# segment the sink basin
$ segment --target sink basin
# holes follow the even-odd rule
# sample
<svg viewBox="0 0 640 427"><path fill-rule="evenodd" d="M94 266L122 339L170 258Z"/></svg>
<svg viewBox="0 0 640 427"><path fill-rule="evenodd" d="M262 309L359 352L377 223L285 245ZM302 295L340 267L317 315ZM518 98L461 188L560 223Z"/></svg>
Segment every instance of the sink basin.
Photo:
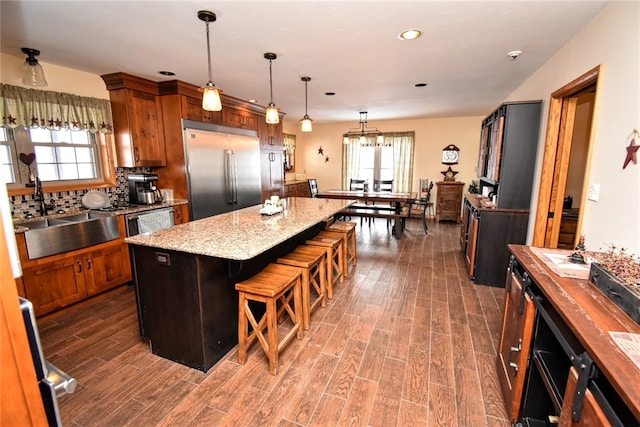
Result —
<svg viewBox="0 0 640 427"><path fill-rule="evenodd" d="M65 224L69 222L59 219L54 219L45 218L36 220L19 223L17 225L27 228L30 230L41 229L56 225Z"/></svg>
<svg viewBox="0 0 640 427"><path fill-rule="evenodd" d="M32 221L27 221L17 224L29 229L24 233L29 260L62 253L110 241L120 237L116 216L102 215L87 212L58 218L45 218Z"/></svg>

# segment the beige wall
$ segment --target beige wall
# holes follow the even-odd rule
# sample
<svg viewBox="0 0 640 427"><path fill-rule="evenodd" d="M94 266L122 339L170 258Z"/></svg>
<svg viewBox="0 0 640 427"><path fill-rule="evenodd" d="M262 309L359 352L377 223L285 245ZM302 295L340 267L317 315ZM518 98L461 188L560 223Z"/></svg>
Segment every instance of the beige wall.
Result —
<svg viewBox="0 0 640 427"><path fill-rule="evenodd" d="M593 68L601 64L603 68L598 84L593 121L591 162L587 167L586 185L599 184L601 189L598 202L583 200L584 217L581 232L585 235L587 248L597 250L611 243L628 249L630 253L640 254L640 164L630 164L626 169L622 169L629 141L628 137L632 130L640 128L640 27L640 2L616 2L609 6L530 78L509 96L509 100L532 99L544 99L541 136L532 204L534 210L537 199L540 173L548 115L548 103L551 93Z"/></svg>
<svg viewBox="0 0 640 427"><path fill-rule="evenodd" d="M70 93L82 96L105 99L109 99L109 95L104 82L98 75L92 74L50 64L39 61L43 67L48 86L39 89ZM26 56L16 56L0 53L0 82L16 86L29 87L22 84L21 79L22 65Z"/></svg>
<svg viewBox="0 0 640 427"><path fill-rule="evenodd" d="M459 171L456 178L468 185L476 176L479 137L482 117L460 117L458 118L424 119L419 120L369 121L368 127L374 127L384 132L415 131L416 139L415 161L413 179L413 191L418 191L420 178L425 178L435 181L441 180L443 176L440 172L448 168L441 164L442 149L451 143L460 148L460 160L458 165L453 165L452 170ZM285 121L284 126L285 132L296 134L296 173L306 173L307 177L318 179L319 189L342 188L342 134L350 128L355 127L356 122L350 122L326 124L315 124L311 133L300 132L296 122ZM320 146L329 158L329 163L317 153Z"/></svg>

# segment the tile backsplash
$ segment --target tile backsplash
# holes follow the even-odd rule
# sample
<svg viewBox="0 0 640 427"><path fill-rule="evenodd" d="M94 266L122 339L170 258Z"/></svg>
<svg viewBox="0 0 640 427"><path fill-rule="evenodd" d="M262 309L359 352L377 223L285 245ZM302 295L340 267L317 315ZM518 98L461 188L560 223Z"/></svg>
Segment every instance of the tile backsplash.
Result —
<svg viewBox="0 0 640 427"><path fill-rule="evenodd" d="M129 198L127 177L129 173L148 173L152 171L148 168L116 168L116 187L96 189L108 194L111 201L112 205L128 203ZM83 196L90 190L81 190L57 192L45 192L44 197L48 205L52 199L55 204L54 212L61 209L67 211L74 209L78 209L82 207L81 201ZM33 194L28 195L10 196L9 201L12 217L17 218L24 218L30 215L39 216L39 203L35 201Z"/></svg>

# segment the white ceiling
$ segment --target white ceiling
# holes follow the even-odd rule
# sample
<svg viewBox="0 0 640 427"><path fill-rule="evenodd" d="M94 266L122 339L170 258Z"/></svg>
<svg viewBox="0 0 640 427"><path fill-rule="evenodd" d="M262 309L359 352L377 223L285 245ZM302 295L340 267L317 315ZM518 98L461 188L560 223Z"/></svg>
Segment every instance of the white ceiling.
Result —
<svg viewBox="0 0 640 427"><path fill-rule="evenodd" d="M244 1L13 1L1 0L1 52L21 56L20 47L40 49L40 61L101 75L121 71L158 81L174 78L200 86L208 80L205 25L197 16L197 10L206 9L217 13L217 22L210 24L214 84L227 93L241 99L255 98L263 106L269 102L268 61L262 56L266 51L279 55L273 63L274 102L292 120L304 116L304 76L312 77L308 87L308 113L316 123L350 121L356 128L360 111L368 111L369 122L387 119L444 117L487 114L552 56L604 8L609 1L582 0L560 1ZM425 35L416 41L401 41L396 36L405 29L420 29ZM506 53L514 50L524 51L514 62ZM169 78L157 74L161 70L172 70L177 76ZM428 83L427 87L415 88L414 83Z"/></svg>

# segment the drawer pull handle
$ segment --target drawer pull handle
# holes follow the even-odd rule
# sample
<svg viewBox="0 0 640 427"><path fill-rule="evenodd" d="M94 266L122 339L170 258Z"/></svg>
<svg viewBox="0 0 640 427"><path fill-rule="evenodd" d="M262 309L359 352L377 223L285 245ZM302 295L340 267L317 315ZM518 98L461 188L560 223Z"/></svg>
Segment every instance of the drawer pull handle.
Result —
<svg viewBox="0 0 640 427"><path fill-rule="evenodd" d="M512 357L513 353L519 353L522 349L522 338L518 338L518 345L517 347L511 346L509 349L509 366L514 369L514 375L517 375L519 368L518 364L512 361Z"/></svg>
<svg viewBox="0 0 640 427"><path fill-rule="evenodd" d="M514 362L510 362L509 365L514 371L514 375L517 375L519 367L517 366L519 365Z"/></svg>

